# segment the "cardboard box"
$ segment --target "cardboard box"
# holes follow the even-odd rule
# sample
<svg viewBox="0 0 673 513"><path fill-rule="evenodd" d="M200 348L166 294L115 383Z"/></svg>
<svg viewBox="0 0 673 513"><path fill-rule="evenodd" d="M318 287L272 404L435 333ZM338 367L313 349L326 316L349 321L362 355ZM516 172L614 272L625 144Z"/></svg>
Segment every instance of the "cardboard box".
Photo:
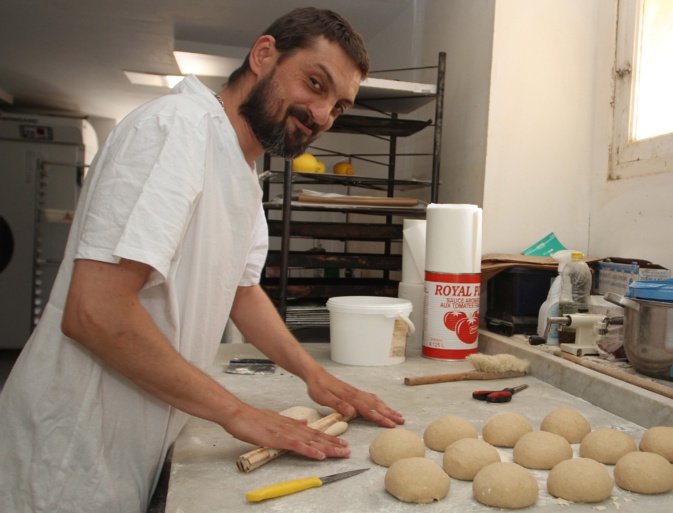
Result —
<svg viewBox="0 0 673 513"><path fill-rule="evenodd" d="M618 258L612 257L598 263L598 272L596 276L595 289L597 293L603 295L608 292L612 292L620 295L624 295L628 292L629 284L633 281L654 281L667 279L671 277L671 271L661 266L644 260Z"/></svg>

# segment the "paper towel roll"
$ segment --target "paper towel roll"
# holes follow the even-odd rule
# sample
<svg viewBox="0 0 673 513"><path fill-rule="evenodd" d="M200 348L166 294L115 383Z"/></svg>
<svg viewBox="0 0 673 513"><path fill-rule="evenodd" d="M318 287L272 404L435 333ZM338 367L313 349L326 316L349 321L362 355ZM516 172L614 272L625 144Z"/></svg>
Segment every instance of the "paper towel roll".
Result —
<svg viewBox="0 0 673 513"><path fill-rule="evenodd" d="M481 240L482 210L475 205L455 204L430 204L427 209L424 317L424 335L421 354L428 357L451 360L463 359L477 351L479 319L481 258Z"/></svg>
<svg viewBox="0 0 673 513"><path fill-rule="evenodd" d="M424 293L425 287L424 283L411 283L399 282L398 297L402 299L407 299L412 303L413 309L409 317L416 328L413 334L407 336L407 355L411 352L419 352L422 346L423 338L424 308Z"/></svg>
<svg viewBox="0 0 673 513"><path fill-rule="evenodd" d="M404 219L403 224L402 274L402 282L412 284L422 284L424 281L425 263L426 239L426 220Z"/></svg>
<svg viewBox="0 0 673 513"><path fill-rule="evenodd" d="M479 273L481 269L481 238L482 210L475 205L461 204L430 204L427 208L425 271L448 273Z"/></svg>

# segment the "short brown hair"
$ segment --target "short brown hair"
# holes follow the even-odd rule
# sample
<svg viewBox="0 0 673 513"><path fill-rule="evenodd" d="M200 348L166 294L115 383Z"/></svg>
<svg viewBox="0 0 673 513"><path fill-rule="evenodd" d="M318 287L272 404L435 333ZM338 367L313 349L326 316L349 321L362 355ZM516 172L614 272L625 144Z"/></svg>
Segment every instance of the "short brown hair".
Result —
<svg viewBox="0 0 673 513"><path fill-rule="evenodd" d="M330 10L319 9L311 7L295 9L273 22L261 35L269 35L274 37L277 50L281 53L279 61L293 54L298 50L308 48L320 37L324 37L329 41L338 43L356 65L361 73L363 80L369 72L370 61L362 38L342 16ZM241 66L230 75L227 83L234 84L249 68L249 53Z"/></svg>

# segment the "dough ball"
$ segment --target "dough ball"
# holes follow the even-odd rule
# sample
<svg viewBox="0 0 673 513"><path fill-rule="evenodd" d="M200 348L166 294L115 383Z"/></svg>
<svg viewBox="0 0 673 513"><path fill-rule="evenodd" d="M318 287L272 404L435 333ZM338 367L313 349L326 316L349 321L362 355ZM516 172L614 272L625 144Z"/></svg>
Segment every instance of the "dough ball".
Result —
<svg viewBox="0 0 673 513"><path fill-rule="evenodd" d="M440 418L432 422L426 429L423 436L425 444L429 448L437 451L444 452L449 445L458 440L465 438L479 438L476 429L467 421L457 416L448 415Z"/></svg>
<svg viewBox="0 0 673 513"><path fill-rule="evenodd" d="M399 460L392 464L385 474L385 487L388 492L403 502L420 503L424 504L443 499L448 494L450 486L450 478L439 465L424 457L412 457Z"/></svg>
<svg viewBox="0 0 673 513"><path fill-rule="evenodd" d="M548 476L547 483L547 489L551 495L570 501L589 503L600 502L610 497L613 487L613 480L608 471L602 464L592 459L584 458L578 458L563 461L553 467Z"/></svg>
<svg viewBox="0 0 673 513"><path fill-rule="evenodd" d="M625 433L617 430L616 429L599 429L588 434L582 441L580 445L580 456L586 458L590 458L602 463L614 465L622 456L630 452L637 451L637 446L633 439Z"/></svg>
<svg viewBox="0 0 673 513"><path fill-rule="evenodd" d="M308 424L310 424L322 418L322 415L316 410L312 408L303 406L294 406L280 412L281 415L292 418L296 420L307 420Z"/></svg>
<svg viewBox="0 0 673 513"><path fill-rule="evenodd" d="M537 480L530 472L515 463L500 462L488 465L478 472L473 481L473 495L477 501L488 506L511 509L516 509L531 506L537 502L539 492Z"/></svg>
<svg viewBox="0 0 673 513"><path fill-rule="evenodd" d="M334 436L338 436L344 433L348 428L348 423L343 421L338 421L327 428L324 432L327 434Z"/></svg>
<svg viewBox="0 0 673 513"><path fill-rule="evenodd" d="M533 431L531 424L526 418L516 413L506 412L502 412L490 417L482 428L482 436L485 441L497 447L513 447L520 438L525 434Z"/></svg>
<svg viewBox="0 0 673 513"><path fill-rule="evenodd" d="M658 454L666 458L669 462L673 463L673 427L665 427L654 427L649 429L644 433L639 446L640 450L646 452L650 452Z"/></svg>
<svg viewBox="0 0 673 513"><path fill-rule="evenodd" d="M560 435L544 431L535 431L526 434L521 437L514 447L513 452L513 456L514 462L526 468L546 470L550 469L562 461L573 458L573 451L568 441Z"/></svg>
<svg viewBox="0 0 673 513"><path fill-rule="evenodd" d="M643 494L656 494L668 492L673 489L673 466L661 455L648 452L630 452L619 459L614 469L615 481L620 488L633 492Z"/></svg>
<svg viewBox="0 0 673 513"><path fill-rule="evenodd" d="M566 439L569 443L574 444L580 443L585 436L591 432L591 426L585 417L575 410L567 408L560 408L549 413L543 420L540 427L540 430L554 433L559 435Z"/></svg>
<svg viewBox="0 0 673 513"><path fill-rule="evenodd" d="M450 477L461 480L467 481L471 481L481 469L487 465L501 461L500 455L494 447L485 441L473 438L464 438L453 443L448 447L444 453L443 460L443 466L444 470Z"/></svg>
<svg viewBox="0 0 673 513"><path fill-rule="evenodd" d="M419 436L408 430L401 428L394 428L382 431L373 441L370 445L369 450L370 457L374 463L382 466L389 467L395 462L403 458L418 457L424 457L426 449L422 440Z"/></svg>

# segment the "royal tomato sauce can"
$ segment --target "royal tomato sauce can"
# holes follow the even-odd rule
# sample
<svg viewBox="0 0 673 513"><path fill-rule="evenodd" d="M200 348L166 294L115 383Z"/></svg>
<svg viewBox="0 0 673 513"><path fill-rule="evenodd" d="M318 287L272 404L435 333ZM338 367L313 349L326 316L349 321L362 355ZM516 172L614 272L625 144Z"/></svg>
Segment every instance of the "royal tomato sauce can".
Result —
<svg viewBox="0 0 673 513"><path fill-rule="evenodd" d="M479 325L479 311L481 274L459 274L441 273L426 271L425 276L424 302L425 310L422 355L429 358L445 360L463 360L468 356L477 352Z"/></svg>

